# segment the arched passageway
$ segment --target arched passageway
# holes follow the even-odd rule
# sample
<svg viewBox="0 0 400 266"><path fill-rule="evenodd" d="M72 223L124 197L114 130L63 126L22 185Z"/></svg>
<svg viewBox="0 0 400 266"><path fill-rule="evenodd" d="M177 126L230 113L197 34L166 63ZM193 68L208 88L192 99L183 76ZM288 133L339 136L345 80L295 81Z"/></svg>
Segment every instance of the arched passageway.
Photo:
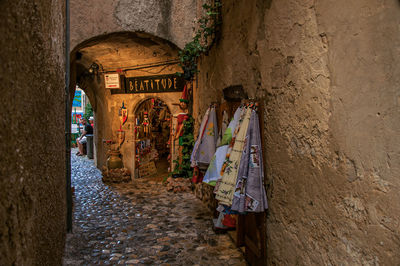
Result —
<svg viewBox="0 0 400 266"><path fill-rule="evenodd" d="M95 163L99 169L105 164L107 157L107 148L103 143L108 140L117 141L117 130L124 130L126 139L120 149L124 165L135 175L135 152L136 146L134 138L134 132L136 124L134 110L137 109L138 103L149 97L157 98L169 107L168 111L172 115L178 112L178 107L173 103L177 103L180 96L180 90L175 88L176 77L173 75L180 70L177 59L179 48L170 42L145 33L119 32L92 38L83 42L75 47L71 53L71 96L77 83L88 96L93 108L95 121L94 144ZM120 88L115 89L107 88L105 77L110 74L118 76ZM128 118L125 124L120 125L118 113L123 104L127 111ZM129 80L139 77L138 92L129 88ZM164 84L168 90L161 89ZM156 84L160 87L155 88Z"/></svg>
<svg viewBox="0 0 400 266"><path fill-rule="evenodd" d="M177 107L172 104L178 101L180 93L170 89L160 93L156 91L143 93L135 91L127 90L129 79L140 77L143 83L148 78L153 77L153 82L170 85L165 77L170 77L179 70L177 63L178 49L176 45L159 37L143 32L117 32L108 34L92 37L75 46L70 53L69 109L71 114L68 119L67 124L71 124L72 106L75 92L77 85L85 92L93 109L94 122L93 153L95 165L100 168L106 164L109 147L106 143L110 141L118 142L118 131L124 131L125 140L119 148L124 166L135 178L135 152L134 129L134 109L138 103L147 97L158 97L169 106L169 111L173 114L177 112ZM70 228L72 209L71 187L67 184L68 227ZM106 81L106 76L117 76L119 80L117 88L110 89ZM128 119L123 125L120 124L119 113L123 105L128 107L127 113ZM69 172L69 160L67 160L67 177L71 176ZM154 76L164 78L164 83ZM67 146L67 155L70 150ZM70 180L66 180L69 185Z"/></svg>

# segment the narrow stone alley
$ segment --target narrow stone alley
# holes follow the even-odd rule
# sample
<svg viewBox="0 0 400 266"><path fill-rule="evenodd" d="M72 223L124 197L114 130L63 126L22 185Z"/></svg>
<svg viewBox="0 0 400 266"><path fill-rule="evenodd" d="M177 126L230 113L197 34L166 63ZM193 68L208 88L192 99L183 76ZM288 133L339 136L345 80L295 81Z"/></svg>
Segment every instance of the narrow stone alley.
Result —
<svg viewBox="0 0 400 266"><path fill-rule="evenodd" d="M72 154L72 184L75 189L74 196L74 204L73 233L68 234L64 259L64 265L119 264L182 265L246 265L243 255L234 245L228 235L215 234L212 229L211 212L191 193L173 193L167 192L160 182L138 179L131 183L126 184L106 185L101 181L101 172L94 166L92 161L84 157L77 157L73 149Z"/></svg>

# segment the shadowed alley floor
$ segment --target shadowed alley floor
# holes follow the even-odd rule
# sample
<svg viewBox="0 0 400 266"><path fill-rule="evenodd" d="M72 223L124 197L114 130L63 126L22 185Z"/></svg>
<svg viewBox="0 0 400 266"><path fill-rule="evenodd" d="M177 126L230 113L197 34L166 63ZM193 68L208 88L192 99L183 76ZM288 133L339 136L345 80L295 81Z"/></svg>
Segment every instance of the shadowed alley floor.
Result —
<svg viewBox="0 0 400 266"><path fill-rule="evenodd" d="M112 264L185 265L246 265L241 252L236 248L227 235L217 235L212 231L211 214L203 204L191 193L180 193L176 194L168 192L162 184L144 179L136 179L133 183L108 186L102 183L100 171L93 165L93 161L86 158L72 155L72 184L75 188L74 198L73 233L68 235L66 245L64 260L64 265Z"/></svg>

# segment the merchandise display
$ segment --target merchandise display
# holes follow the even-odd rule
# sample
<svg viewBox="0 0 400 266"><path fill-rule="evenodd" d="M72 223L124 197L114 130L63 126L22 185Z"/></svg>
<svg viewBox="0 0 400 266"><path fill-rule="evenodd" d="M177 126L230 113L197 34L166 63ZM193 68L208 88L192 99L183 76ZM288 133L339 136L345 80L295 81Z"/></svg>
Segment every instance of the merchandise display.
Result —
<svg viewBox="0 0 400 266"><path fill-rule="evenodd" d="M140 104L135 113L135 127L134 125L136 162L135 163L139 177L146 177L153 176L157 174L165 175L168 171L169 166L168 159L170 152L169 146L168 144L170 136L170 126L171 114L166 104L160 100L155 98L147 100Z"/></svg>
<svg viewBox="0 0 400 266"><path fill-rule="evenodd" d="M248 103L238 108L236 112L235 117L240 111L240 117L231 136L232 128L230 124L224 134L225 144L230 138L230 143L226 153L224 162L221 168L220 176L217 180L217 183L214 191L219 204L226 206L232 211L236 211L240 213L253 212L264 212L268 207L264 182L264 177L262 151L261 137L256 103Z"/></svg>
<svg viewBox="0 0 400 266"><path fill-rule="evenodd" d="M230 230L236 228L237 214L256 213L263 213L268 207L266 193L264 183L264 175L261 138L258 109L258 105L254 102L250 102L245 104L241 104L236 110L231 121L227 123L227 114L222 114L222 127L226 128L222 137L220 140L216 139L219 145L216 149L209 163L207 170L204 175L203 182L214 187L215 198L218 202L218 206L217 210L219 213L218 219L214 219L214 228L221 230ZM199 135L192 153L192 166L197 167L199 155L204 138L204 133L211 117L211 106L206 112L201 125Z"/></svg>
<svg viewBox="0 0 400 266"><path fill-rule="evenodd" d="M233 137L233 134L237 125L238 125L239 121L243 108L239 107L235 112L233 117L225 131L221 141L220 140L220 145L217 149L211 160L210 164L204 177L203 182L213 186L215 186L217 181L221 176L221 172L223 164L224 164L229 145Z"/></svg>

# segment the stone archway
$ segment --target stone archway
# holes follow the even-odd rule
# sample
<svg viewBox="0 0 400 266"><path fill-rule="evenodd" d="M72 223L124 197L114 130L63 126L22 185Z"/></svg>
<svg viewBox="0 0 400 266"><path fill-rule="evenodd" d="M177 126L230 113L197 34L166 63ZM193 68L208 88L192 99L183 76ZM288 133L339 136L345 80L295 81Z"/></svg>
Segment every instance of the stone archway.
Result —
<svg viewBox="0 0 400 266"><path fill-rule="evenodd" d="M150 97L157 97L167 103L172 114L178 110L171 104L178 101L180 93L174 92L162 93L162 97L154 93L126 94L112 94L110 90L105 88L103 73L121 73L126 77L148 76L155 75L174 74L180 70L177 59L179 48L173 43L147 33L140 32L117 32L98 36L87 40L76 46L71 53L71 82L70 91L73 92L77 83L88 95L90 101L93 105L96 121L94 146L95 150L95 163L99 169L104 165L106 158L106 149L103 145L104 140L116 139L116 131L119 127L118 111L123 103L130 108L129 113L138 102ZM121 149L125 166L133 172L133 167L132 134L133 121L128 120L124 127L126 134L126 140ZM93 65L97 65L97 69L91 69Z"/></svg>
<svg viewBox="0 0 400 266"><path fill-rule="evenodd" d="M192 30L194 23L193 19L201 8L202 3L196 0L185 0L187 1L175 0L162 1L156 0L148 0L144 1L138 0L88 0L84 1L76 0L70 0L71 14L71 48L74 48L86 41L101 35L107 35L116 32L146 32L152 35L169 41L181 48L191 39L193 33Z"/></svg>

